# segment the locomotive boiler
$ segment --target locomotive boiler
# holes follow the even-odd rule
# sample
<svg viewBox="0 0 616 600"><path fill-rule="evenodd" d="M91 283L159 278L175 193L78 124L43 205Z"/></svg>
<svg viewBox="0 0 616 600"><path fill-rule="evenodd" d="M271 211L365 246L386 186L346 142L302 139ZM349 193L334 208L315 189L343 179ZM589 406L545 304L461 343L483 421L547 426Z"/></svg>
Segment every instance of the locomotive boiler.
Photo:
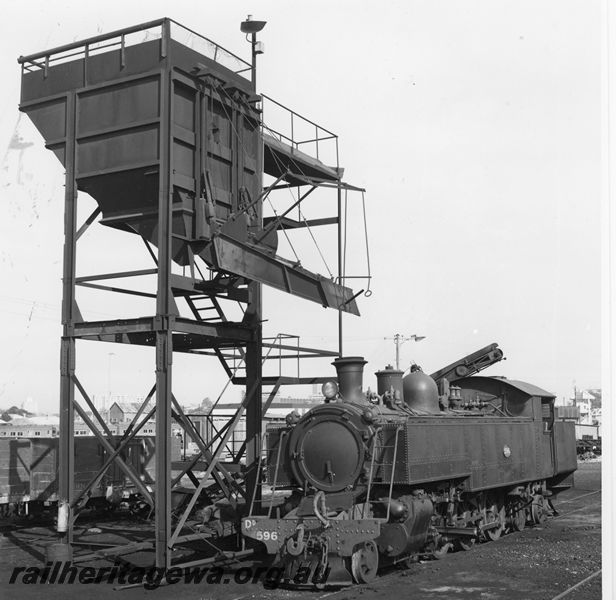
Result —
<svg viewBox="0 0 616 600"><path fill-rule="evenodd" d="M497 539L505 531L523 529L527 523L541 523L550 515L552 497L572 485L576 464L574 425L554 420L554 395L524 382L492 377L468 377L456 380L448 400L439 395L435 381L418 368L404 377L402 372L389 367L377 373L377 393L362 391L364 360L358 356L334 360L338 378L323 385L324 402L300 417L296 412L288 415L285 424L267 428L266 451L261 463L262 501L252 500L248 516L242 519L242 534L261 543L285 570L285 577L290 580L307 571L313 584L342 584L371 582L380 565L409 562L426 553L438 559L454 548L467 550L477 543Z"/></svg>

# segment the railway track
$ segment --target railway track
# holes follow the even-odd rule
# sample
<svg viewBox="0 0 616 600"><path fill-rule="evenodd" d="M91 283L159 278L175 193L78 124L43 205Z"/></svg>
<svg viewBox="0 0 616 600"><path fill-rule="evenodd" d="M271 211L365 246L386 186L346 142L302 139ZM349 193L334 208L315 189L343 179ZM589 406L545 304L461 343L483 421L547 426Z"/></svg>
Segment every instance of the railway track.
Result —
<svg viewBox="0 0 616 600"><path fill-rule="evenodd" d="M602 569L599 569L593 573L589 576L577 583L571 586L556 596L555 596L550 600L560 600L579 588L585 584L589 582L598 576L602 574Z"/></svg>
<svg viewBox="0 0 616 600"><path fill-rule="evenodd" d="M601 490L595 490L591 491L588 491L588 493L583 494L571 499L562 501L559 502L559 505L571 503L588 496L598 494L596 493L601 493Z"/></svg>
<svg viewBox="0 0 616 600"><path fill-rule="evenodd" d="M596 506L600 506L600 503L597 503L587 506L580 507L565 513L560 513L556 516L551 519L552 521L558 519L562 518L569 515L582 510L588 510L589 508L593 508Z"/></svg>
<svg viewBox="0 0 616 600"><path fill-rule="evenodd" d="M559 514L551 518L546 527L528 529L516 536L506 536L498 543L477 545L472 551L452 554L442 561L430 561L420 565L413 565L409 570L386 573L371 584L307 594L303 598L317 600L361 600L367 594L381 600L411 595L419 600L459 600L470 597L480 597L483 593L501 599L595 600L600 584L600 547L597 543L601 490L593 489L595 479L580 488L576 488L563 495L563 501L554 502ZM33 552L43 553L44 547L55 535L51 528L46 535L45 525L30 522L11 527L12 539L7 537L2 544L4 559L0 561L6 565L2 579L6 581L13 564L39 563ZM285 600L288 596L288 589L264 589L261 584L245 586L223 586L216 589L216 596L224 600L247 600L262 597L266 600ZM203 588L188 586L181 591L187 600L196 600L203 597ZM92 525L102 526L109 533L124 522L118 523L110 516L109 520L94 519ZM573 558L567 563L568 569L553 570L554 555ZM68 598L79 598L79 590L65 588L61 591ZM128 590L122 593L129 598L136 597L141 590ZM519 568L527 568L530 577L519 578ZM15 592L32 592L24 586ZM84 535L89 527L84 527L77 532ZM525 567L521 567L521 561L528 561ZM477 564L483 565L479 574ZM30 598L26 593L21 599ZM0 597L4 593L0 586Z"/></svg>

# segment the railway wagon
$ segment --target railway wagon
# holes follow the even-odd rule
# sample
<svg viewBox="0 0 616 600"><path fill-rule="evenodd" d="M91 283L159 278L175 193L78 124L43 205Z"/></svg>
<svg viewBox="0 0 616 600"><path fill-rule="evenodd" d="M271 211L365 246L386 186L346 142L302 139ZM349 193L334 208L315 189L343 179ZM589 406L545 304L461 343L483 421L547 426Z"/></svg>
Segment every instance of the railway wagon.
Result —
<svg viewBox="0 0 616 600"><path fill-rule="evenodd" d="M572 424L554 421L554 395L528 383L492 377L470 377L456 380L456 395L445 407L434 380L419 370L402 378L401 371L378 371L376 395L361 392L364 360L360 358L337 359L338 381L323 385L324 402L301 417L290 413L284 426L268 428L263 474L263 502L253 502L248 516L242 520L242 534L264 544L267 553L275 555L290 580L306 565L313 574L312 583L340 584L371 581L381 564L414 560L419 555L430 554L438 558L454 548L467 549L476 543L496 539L506 530L520 530L528 523L542 523L549 515L552 497L572 485L572 473L576 470L575 439ZM284 502L279 501L281 492L287 492Z"/></svg>
<svg viewBox="0 0 616 600"><path fill-rule="evenodd" d="M57 502L58 450L58 437L18 437L0 438L0 516L20 515L40 511L44 506ZM107 452L94 436L75 437L75 492L79 493L92 481L108 457ZM155 457L154 437L142 436L132 439L123 453L123 460L132 467L146 486L154 481ZM90 491L88 497L96 501L121 497L134 491L134 485L114 461L99 481ZM177 460L180 456L180 440L173 435L172 442L172 459ZM120 443L119 435L114 441Z"/></svg>

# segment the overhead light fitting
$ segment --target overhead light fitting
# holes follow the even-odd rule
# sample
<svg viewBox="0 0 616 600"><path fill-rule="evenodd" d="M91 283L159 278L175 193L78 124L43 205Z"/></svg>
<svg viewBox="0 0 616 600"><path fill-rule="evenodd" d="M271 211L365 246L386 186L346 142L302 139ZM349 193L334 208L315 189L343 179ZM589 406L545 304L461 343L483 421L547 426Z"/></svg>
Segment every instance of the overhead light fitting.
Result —
<svg viewBox="0 0 616 600"><path fill-rule="evenodd" d="M252 15L248 15L246 20L241 23L240 28L243 33L250 34L254 34L262 30L266 24L266 21L252 21Z"/></svg>

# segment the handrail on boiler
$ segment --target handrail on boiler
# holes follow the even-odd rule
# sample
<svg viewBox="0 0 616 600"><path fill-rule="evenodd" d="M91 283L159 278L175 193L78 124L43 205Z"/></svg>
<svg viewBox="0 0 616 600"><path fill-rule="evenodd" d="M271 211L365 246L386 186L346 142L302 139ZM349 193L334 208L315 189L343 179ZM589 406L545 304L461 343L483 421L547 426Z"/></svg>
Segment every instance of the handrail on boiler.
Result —
<svg viewBox="0 0 616 600"><path fill-rule="evenodd" d="M397 427L395 432L394 451L393 459L392 463L391 476L388 497L388 505L387 514L385 522L389 521L391 505L392 494L395 471L397 458L398 440L401 427Z"/></svg>

